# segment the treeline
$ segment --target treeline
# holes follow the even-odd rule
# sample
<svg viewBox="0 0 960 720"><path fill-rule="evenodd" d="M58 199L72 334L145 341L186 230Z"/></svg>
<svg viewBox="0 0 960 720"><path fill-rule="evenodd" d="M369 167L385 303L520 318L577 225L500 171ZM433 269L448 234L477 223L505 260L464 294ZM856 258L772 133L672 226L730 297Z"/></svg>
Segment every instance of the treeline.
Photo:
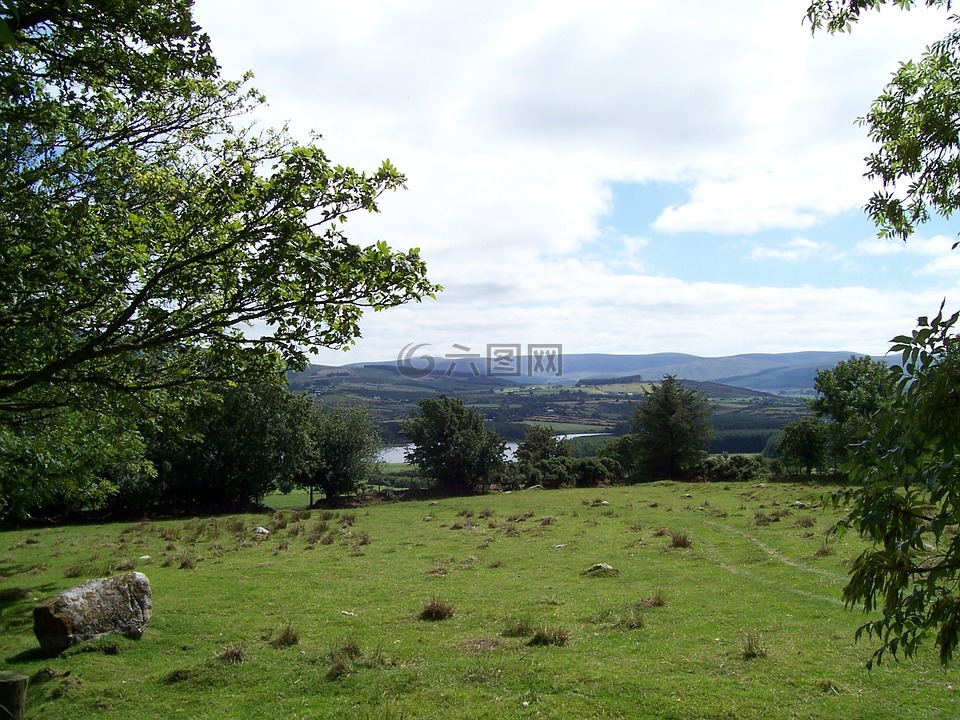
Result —
<svg viewBox="0 0 960 720"><path fill-rule="evenodd" d="M176 406L130 430L138 441L130 450L137 453L138 462L112 462L110 457L91 463L91 471L83 476L70 464L47 473L44 485L15 505L7 495L0 510L8 519L53 521L81 517L133 517L246 511L261 507L266 495L301 487L332 502L342 495L355 493L375 476L381 443L379 429L363 406L321 405L308 396L290 392L280 376L270 382L235 385L217 383L197 387Z"/></svg>

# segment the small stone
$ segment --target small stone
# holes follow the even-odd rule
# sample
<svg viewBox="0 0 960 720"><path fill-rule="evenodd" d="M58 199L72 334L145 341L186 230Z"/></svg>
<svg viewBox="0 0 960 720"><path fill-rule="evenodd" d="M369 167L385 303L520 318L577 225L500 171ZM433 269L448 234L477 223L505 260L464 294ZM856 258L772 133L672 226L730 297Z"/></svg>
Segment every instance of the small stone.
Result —
<svg viewBox="0 0 960 720"><path fill-rule="evenodd" d="M619 575L619 571L615 569L607 563L596 563L586 570L585 570L583 574L598 576L608 576Z"/></svg>
<svg viewBox="0 0 960 720"><path fill-rule="evenodd" d="M681 496L683 498L688 498L688 499L693 497L692 494L688 493L686 493Z"/></svg>
<svg viewBox="0 0 960 720"><path fill-rule="evenodd" d="M254 534L264 536L268 536L270 533L270 531L263 527L259 526L253 529Z"/></svg>

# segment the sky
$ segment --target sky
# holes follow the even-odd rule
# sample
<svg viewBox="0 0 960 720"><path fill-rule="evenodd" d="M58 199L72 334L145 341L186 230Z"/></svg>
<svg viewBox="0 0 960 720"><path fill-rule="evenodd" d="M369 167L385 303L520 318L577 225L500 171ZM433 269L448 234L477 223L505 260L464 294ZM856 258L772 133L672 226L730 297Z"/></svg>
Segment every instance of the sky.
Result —
<svg viewBox="0 0 960 720"><path fill-rule="evenodd" d="M268 98L255 120L266 127L286 125L303 141L315 130L331 162L371 171L388 158L407 176L406 189L383 197L379 213L350 218L346 235L361 246L383 240L396 250L419 247L431 280L445 287L437 298L363 316L361 337L349 351L323 350L313 361L331 365L394 359L412 350L437 357L486 352L490 345L561 344L564 354L685 352L709 357L822 349L883 355L893 336L911 331L918 316L960 306L960 255L949 250L960 228L942 220L923 228L907 243L880 239L861 209L871 193L863 159L872 149L864 128L856 124L901 61L916 56L951 28L944 10L870 13L847 35L812 34L804 21L804 0L685 0L483 0L275 0L269 7L246 0L196 0L195 15L229 79L253 71L253 85Z"/></svg>

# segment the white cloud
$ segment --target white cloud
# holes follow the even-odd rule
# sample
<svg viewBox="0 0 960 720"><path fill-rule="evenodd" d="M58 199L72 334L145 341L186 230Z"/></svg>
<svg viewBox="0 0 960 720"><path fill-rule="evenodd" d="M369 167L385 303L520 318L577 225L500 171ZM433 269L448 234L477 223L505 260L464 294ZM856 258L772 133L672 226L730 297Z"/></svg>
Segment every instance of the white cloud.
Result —
<svg viewBox="0 0 960 720"><path fill-rule="evenodd" d="M408 190L383 198L380 215L352 219L346 231L363 244L382 238L396 248L420 247L433 279L447 287L440 300L371 315L363 321L364 341L345 360L389 357L407 342L484 342L533 337L576 345L583 351L684 350L704 354L780 348L873 348L903 329L891 320L930 311L926 294L905 292L889 302L871 289L824 290L701 283L652 276L646 268L644 232L782 233L782 239L757 257L829 257L840 243L819 244L793 237L838 213L860 207L868 195L861 161L870 148L853 119L863 113L897 64L949 29L942 12L873 13L851 35L810 37L799 5L740 0L725 3L577 2L557 0L475 1L293 0L272 4L266 24L262 5L246 0L197 0L196 12L229 78L251 68L271 104L260 113L265 124L289 123L296 134L318 130L331 161L371 169L387 156L408 176ZM595 258L613 200L613 182L682 183L690 194L670 207L651 208L652 227L627 231L618 257Z"/></svg>
<svg viewBox="0 0 960 720"><path fill-rule="evenodd" d="M831 245L801 237L797 237L784 243L779 247L772 247L761 245L754 246L749 257L754 260L762 260L767 259L788 261L792 262L809 260L816 258L835 260L840 258Z"/></svg>

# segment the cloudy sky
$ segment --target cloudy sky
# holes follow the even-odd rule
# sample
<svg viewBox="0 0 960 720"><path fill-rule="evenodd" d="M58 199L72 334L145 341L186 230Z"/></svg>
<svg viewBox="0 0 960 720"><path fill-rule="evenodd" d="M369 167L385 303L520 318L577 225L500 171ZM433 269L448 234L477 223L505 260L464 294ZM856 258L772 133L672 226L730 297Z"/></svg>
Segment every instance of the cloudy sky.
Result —
<svg viewBox="0 0 960 720"><path fill-rule="evenodd" d="M805 350L841 350L883 354L891 336L912 330L917 316L960 305L960 256L949 251L958 229L944 222L925 228L907 244L879 240L860 209L870 194L862 160L871 147L857 123L901 59L917 56L950 28L943 11L872 13L849 35L813 37L803 19L805 0L685 0L483 0L276 0L268 6L246 0L196 0L196 13L228 78L250 71L270 104L259 113L264 125L288 124L299 138L316 130L332 162L372 170L386 157L408 176L408 189L383 198L380 215L352 218L347 227L351 239L365 246L381 238L397 249L420 247L432 280L445 286L438 299L365 316L362 337L350 352L324 352L316 361L328 364L391 359L413 342L436 356L485 350L488 344L562 343L565 353L687 352L706 356Z"/></svg>

